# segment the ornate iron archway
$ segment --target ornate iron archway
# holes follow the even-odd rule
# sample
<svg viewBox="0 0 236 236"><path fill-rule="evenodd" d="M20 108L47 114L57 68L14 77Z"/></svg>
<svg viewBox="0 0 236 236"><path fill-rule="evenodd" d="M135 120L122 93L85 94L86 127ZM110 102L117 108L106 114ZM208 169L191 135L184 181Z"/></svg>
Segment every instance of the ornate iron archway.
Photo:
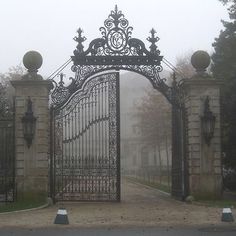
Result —
<svg viewBox="0 0 236 236"><path fill-rule="evenodd" d="M159 74L162 70L161 62L163 58L160 53L156 44L159 40L154 29L150 31L150 36L146 39L150 44L149 50L146 48L144 43L139 39L131 37L132 33L133 27L129 26L129 22L115 5L115 8L104 22L104 26L100 27L100 31L102 36L91 41L86 51L83 44L86 39L82 34L80 27L77 32L79 34L73 39L78 43L74 51L74 55L71 57L73 62L72 71L75 72L75 77L71 78L71 82L67 87L64 84L62 75L59 83L53 82L55 86L51 94L52 105L57 112L52 112L54 115L53 117L54 129L57 118L55 114L60 114L60 109L65 110L68 105L78 91L82 89L87 82L94 75L106 71L113 71L126 70L138 73L146 77L151 83L154 88L162 93L172 105L173 117L172 127L173 125L172 140L172 159L173 157L172 175L174 179L172 187L172 195L180 199L185 195L186 188L184 186L185 172L184 165L185 147L185 133L183 129L185 120L182 113L181 92L175 80L172 87L166 84L165 79L160 78ZM117 95L120 91L115 90ZM102 113L99 119L102 118ZM70 157L69 159L74 159Z"/></svg>
<svg viewBox="0 0 236 236"><path fill-rule="evenodd" d="M73 38L77 43L76 49L74 51L74 56L71 57L74 64L71 71L75 72L75 78L70 78L72 81L69 86L65 87L63 81L54 84L56 85L51 97L54 105L58 105L62 104L77 90L82 86L86 79L95 74L103 71L112 70L129 70L140 74L146 77L150 81L154 88L158 90L172 103L172 87L170 87L165 83L165 79L160 78L159 74L162 70L161 62L163 57L161 56L156 44L159 39L156 35L156 32L153 28L150 32L151 35L146 39L150 44L150 50L146 49L145 44L139 39L131 37L133 27L129 26L129 23L120 10L115 5L115 10L111 12L107 19L105 20L104 25L100 30L102 37L92 40L89 45L86 51L83 44L86 39L82 34L83 31L79 28L77 32L78 36Z"/></svg>

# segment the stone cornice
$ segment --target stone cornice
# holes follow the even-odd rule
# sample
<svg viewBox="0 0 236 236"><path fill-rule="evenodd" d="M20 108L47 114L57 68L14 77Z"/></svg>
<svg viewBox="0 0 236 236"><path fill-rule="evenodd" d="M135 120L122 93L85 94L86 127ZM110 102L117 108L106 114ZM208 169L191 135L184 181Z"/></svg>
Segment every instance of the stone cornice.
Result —
<svg viewBox="0 0 236 236"><path fill-rule="evenodd" d="M14 88L22 86L36 86L34 87L40 86L44 86L48 88L50 91L53 87L53 85L51 81L47 80L14 80L12 81L11 82L11 83Z"/></svg>
<svg viewBox="0 0 236 236"><path fill-rule="evenodd" d="M186 79L182 80L182 82L180 86L183 88L187 87L204 86L212 86L210 87L215 86L220 87L224 85L225 83L226 82L222 80L218 80L211 78L193 78L189 79Z"/></svg>

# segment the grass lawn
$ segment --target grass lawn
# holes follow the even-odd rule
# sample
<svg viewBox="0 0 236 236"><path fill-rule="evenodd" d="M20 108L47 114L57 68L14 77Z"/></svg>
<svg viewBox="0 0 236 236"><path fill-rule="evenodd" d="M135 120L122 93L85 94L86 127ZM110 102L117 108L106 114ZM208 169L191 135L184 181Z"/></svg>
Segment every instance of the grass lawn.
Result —
<svg viewBox="0 0 236 236"><path fill-rule="evenodd" d="M221 199L223 200L197 200L196 203L198 203L206 205L211 207L228 208L236 208L236 200L227 200ZM156 188L160 190L165 192L170 193L171 191L170 187L169 187L166 185L155 183L151 183L147 181L141 179L133 178L135 177L126 176L125 178L134 182L140 183L151 187Z"/></svg>
<svg viewBox="0 0 236 236"><path fill-rule="evenodd" d="M32 200L32 199L30 200L21 200L16 202L0 203L0 213L4 212L8 212L22 210L33 208L35 208L43 205L47 203L46 202L45 199Z"/></svg>
<svg viewBox="0 0 236 236"><path fill-rule="evenodd" d="M200 201L196 201L198 202L211 207L229 208L235 208L236 206L236 201L230 200L198 200Z"/></svg>

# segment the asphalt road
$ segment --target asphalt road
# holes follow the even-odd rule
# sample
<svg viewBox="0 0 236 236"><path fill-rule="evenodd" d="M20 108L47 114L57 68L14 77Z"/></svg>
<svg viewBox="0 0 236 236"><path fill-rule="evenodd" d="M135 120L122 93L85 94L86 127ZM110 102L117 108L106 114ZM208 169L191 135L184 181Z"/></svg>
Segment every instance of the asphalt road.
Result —
<svg viewBox="0 0 236 236"><path fill-rule="evenodd" d="M221 227L185 228L174 228L170 227L162 228L122 228L124 229L116 228L68 228L68 226L59 226L55 228L42 228L34 229L12 228L5 228L0 229L0 235L3 236L102 236L106 235L113 236L214 236L236 236L236 227L234 226Z"/></svg>

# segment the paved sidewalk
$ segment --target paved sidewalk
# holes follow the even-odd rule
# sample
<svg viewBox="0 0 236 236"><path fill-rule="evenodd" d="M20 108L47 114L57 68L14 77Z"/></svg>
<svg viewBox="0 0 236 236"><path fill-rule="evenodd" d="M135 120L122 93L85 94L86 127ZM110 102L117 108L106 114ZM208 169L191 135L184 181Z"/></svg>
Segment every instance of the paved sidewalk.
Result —
<svg viewBox="0 0 236 236"><path fill-rule="evenodd" d="M64 227L96 227L104 226L108 227L117 226L121 227L132 226L142 227L153 226L177 226L222 225L229 225L230 223L221 223L221 215L222 209L203 206L199 206L176 201L169 196L149 187L134 183L125 180L122 184L122 203L58 203L58 204L44 209L25 212L11 213L0 215L0 227L51 227L49 226L56 227L53 223L59 206L67 208L70 225ZM236 216L236 212L233 208L233 215ZM230 225L236 225L234 222Z"/></svg>

